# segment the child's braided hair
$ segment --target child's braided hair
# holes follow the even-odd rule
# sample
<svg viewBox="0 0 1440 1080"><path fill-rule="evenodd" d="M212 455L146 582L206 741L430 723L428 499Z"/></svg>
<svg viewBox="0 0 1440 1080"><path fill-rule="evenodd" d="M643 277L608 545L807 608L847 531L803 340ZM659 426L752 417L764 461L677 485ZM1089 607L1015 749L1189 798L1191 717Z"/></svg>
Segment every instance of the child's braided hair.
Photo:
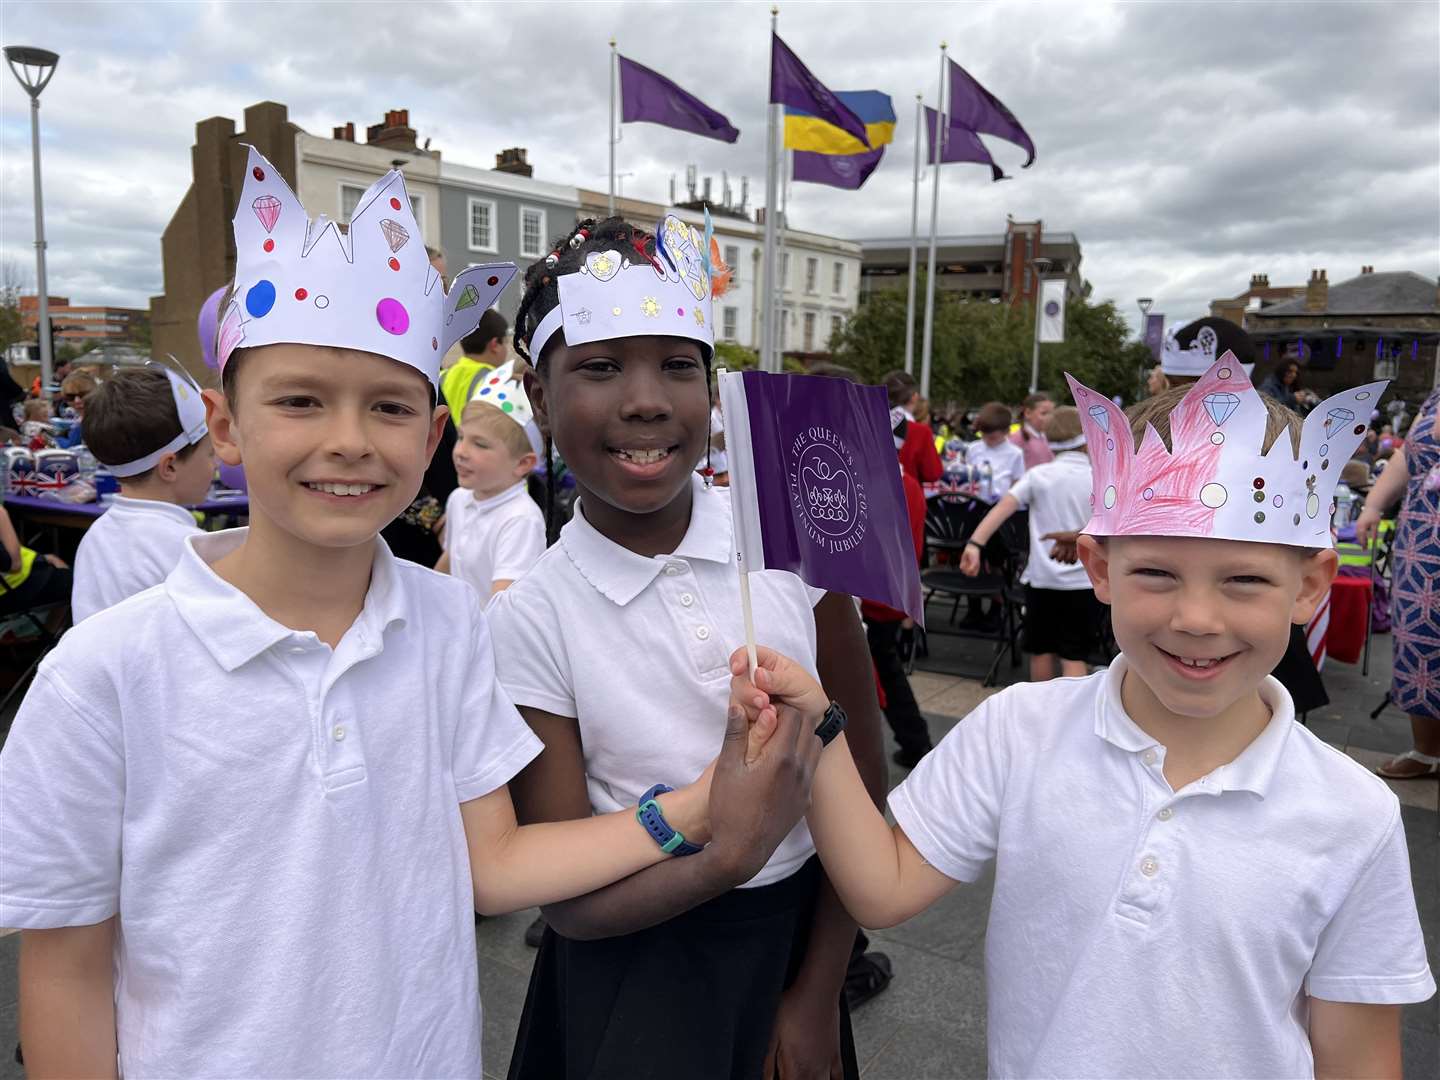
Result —
<svg viewBox="0 0 1440 1080"><path fill-rule="evenodd" d="M618 216L600 220L588 218L581 221L568 233L553 241L551 254L531 265L525 272L523 292L514 321L514 348L537 373L544 371L546 356L531 356L530 340L546 315L559 305L558 277L579 271L589 253L613 250L618 251L632 263L645 262L659 269L655 236ZM547 544L553 544L558 535L554 519L554 466L552 437L547 425L543 433L546 471L546 502L545 507ZM710 401L711 377L711 359L705 355L706 403ZM713 472L710 463L710 442L707 434L705 477L707 484Z"/></svg>

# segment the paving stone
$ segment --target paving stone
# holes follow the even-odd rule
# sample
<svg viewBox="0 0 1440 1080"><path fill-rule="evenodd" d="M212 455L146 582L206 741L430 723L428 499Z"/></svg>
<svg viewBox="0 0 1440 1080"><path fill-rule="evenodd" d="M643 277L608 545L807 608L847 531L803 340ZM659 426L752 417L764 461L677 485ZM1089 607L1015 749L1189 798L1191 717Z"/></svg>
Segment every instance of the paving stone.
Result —
<svg viewBox="0 0 1440 1080"><path fill-rule="evenodd" d="M25 1070L15 1061L15 1051L18 1041L18 1005L10 1004L0 1008L0 1080L24 1080Z"/></svg>

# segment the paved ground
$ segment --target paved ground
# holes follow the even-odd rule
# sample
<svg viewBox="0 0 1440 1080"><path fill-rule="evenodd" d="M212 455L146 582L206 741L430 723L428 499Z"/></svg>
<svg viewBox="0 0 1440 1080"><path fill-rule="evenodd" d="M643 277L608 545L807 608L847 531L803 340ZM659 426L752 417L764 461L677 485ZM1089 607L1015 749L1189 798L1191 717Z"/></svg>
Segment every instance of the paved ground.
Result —
<svg viewBox="0 0 1440 1080"><path fill-rule="evenodd" d="M956 889L929 911L898 928L872 935L875 946L891 955L897 977L889 990L859 1011L854 1019L857 1044L865 1080L980 1077L985 1074L985 1002L983 951L991 882L988 876L974 886ZM1368 678L1357 666L1331 664L1324 674L1334 705L1307 717L1314 732L1368 765L1409 746L1408 723L1391 708L1373 721L1368 715L1383 699L1389 676L1389 638L1377 638ZM534 954L521 941L533 911L487 920L477 929L477 951L485 1013L485 1076L504 1077ZM1416 891L1432 969L1440 972L1440 785L1433 780L1391 785L1401 797ZM912 682L937 739L992 691L956 674L920 671ZM1435 999L1405 1011L1403 1033L1407 1079L1430 1080L1440 1074L1440 1002ZM0 936L0 1048L13 1047L16 1034L16 961L19 935ZM932 666L957 670L983 660L978 643L938 643ZM6 1048L0 1051L0 1080L22 1075ZM1003 666L1002 682L1024 674ZM892 783L904 775L892 767Z"/></svg>

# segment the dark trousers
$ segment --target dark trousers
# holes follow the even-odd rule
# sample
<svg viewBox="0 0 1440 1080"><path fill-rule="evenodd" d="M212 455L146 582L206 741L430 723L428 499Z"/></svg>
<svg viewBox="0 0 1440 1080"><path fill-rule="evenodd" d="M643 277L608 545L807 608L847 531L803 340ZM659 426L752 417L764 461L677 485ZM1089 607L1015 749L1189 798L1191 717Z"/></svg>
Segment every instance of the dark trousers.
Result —
<svg viewBox="0 0 1440 1080"><path fill-rule="evenodd" d="M931 749L932 743L927 724L914 697L898 651L898 639L901 629L901 621L886 622L871 620L866 623L867 642L886 698L884 713L901 750L923 753Z"/></svg>

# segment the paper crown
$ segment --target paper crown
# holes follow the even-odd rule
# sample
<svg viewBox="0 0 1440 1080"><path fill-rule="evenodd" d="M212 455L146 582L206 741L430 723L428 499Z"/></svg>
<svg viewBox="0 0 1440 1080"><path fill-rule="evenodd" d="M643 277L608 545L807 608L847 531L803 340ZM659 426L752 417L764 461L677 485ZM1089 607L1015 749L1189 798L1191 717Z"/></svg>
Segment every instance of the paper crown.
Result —
<svg viewBox="0 0 1440 1080"><path fill-rule="evenodd" d="M150 453L128 462L106 464L110 472L117 477L124 478L137 475L155 467L164 455L177 452L185 447L198 443L208 432L205 416L205 407L200 388L189 375L169 366L152 363L146 366L159 367L168 379L181 430L173 439Z"/></svg>
<svg viewBox="0 0 1440 1080"><path fill-rule="evenodd" d="M524 430L536 455L542 455L543 447L538 428L534 421L533 412L517 361L512 360L497 368L481 372L472 384L467 406L477 404L497 409Z"/></svg>
<svg viewBox="0 0 1440 1080"><path fill-rule="evenodd" d="M453 343L469 333L517 272L513 262L471 266L457 274L448 293L429 260L401 173L392 169L361 196L345 234L322 215L313 221L276 168L250 146L243 187L233 223L236 248L235 290L219 326L217 355L221 370L235 348L287 343L333 346L381 354L417 369L436 385L441 359Z"/></svg>
<svg viewBox="0 0 1440 1080"><path fill-rule="evenodd" d="M1160 361L1163 374L1176 377L1198 377L1206 373L1219 357L1221 350L1219 335L1211 326L1201 325L1188 347L1181 347L1175 329L1168 332L1162 346ZM1240 363L1248 378L1253 373L1254 363Z"/></svg>
<svg viewBox="0 0 1440 1080"><path fill-rule="evenodd" d="M682 337L701 343L708 358L713 352L711 264L701 232L670 214L656 228L656 256L653 264L635 251L590 251L578 271L558 277L559 306L547 313L530 337L528 354L537 361L550 338L562 328L566 345L575 345L626 337L657 335Z"/></svg>
<svg viewBox="0 0 1440 1080"><path fill-rule="evenodd" d="M1304 420L1297 458L1288 433L1282 433L1265 453L1261 451L1268 419L1267 408L1232 354L1228 352L1206 370L1169 414L1172 448L1168 449L1155 429L1148 425L1137 451L1127 416L1110 400L1066 375L1084 428L1092 467L1092 516L1083 531L1097 536L1130 535L1206 537L1320 548L1330 547L1331 500L1341 471L1362 438L1370 412L1389 382L1377 381L1335 395L1320 403Z"/></svg>

